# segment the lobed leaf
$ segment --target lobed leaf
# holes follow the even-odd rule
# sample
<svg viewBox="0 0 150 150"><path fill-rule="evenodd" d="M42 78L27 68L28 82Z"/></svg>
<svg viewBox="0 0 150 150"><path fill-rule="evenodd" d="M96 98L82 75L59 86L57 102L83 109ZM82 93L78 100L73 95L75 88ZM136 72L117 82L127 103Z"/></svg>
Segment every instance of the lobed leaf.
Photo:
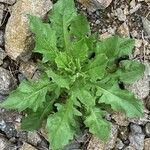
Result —
<svg viewBox="0 0 150 150"><path fill-rule="evenodd" d="M141 117L143 114L143 104L140 100L135 98L134 94L126 90L122 90L117 86L119 85L114 85L110 87L105 86L103 87L97 87L97 96L100 96L99 101L99 103L103 103L111 105L112 109L115 111L123 111L127 116L128 117L132 118L135 117Z"/></svg>

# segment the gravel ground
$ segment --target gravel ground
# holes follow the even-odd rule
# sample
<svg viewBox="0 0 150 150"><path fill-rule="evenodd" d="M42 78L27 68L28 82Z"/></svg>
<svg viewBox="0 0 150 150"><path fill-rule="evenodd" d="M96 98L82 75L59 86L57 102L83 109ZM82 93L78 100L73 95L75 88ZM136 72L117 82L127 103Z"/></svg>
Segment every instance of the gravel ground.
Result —
<svg viewBox="0 0 150 150"><path fill-rule="evenodd" d="M142 99L145 103L145 113L144 117L137 120L135 119L127 119L124 115L120 113L112 114L108 114L108 119L112 121L113 125L112 126L111 137L109 141L105 144L88 133L88 131L83 129L83 133L77 136L75 140L70 143L70 144L63 149L68 150L78 150L82 149L89 150L110 150L112 149L117 150L121 149L126 150L150 150L150 94L149 96L150 69L150 2L148 0L112 0L112 2L107 8L103 9L99 9L91 12L91 10L86 8L80 3L76 2L76 6L79 12L81 12L85 14L90 22L92 32L97 32L100 34L100 38L105 38L111 35L117 34L124 37L130 37L135 39L135 49L133 55L130 57L133 59L137 59L143 62L147 67L146 73L144 78L130 88L139 96L140 95ZM33 60L38 56L34 56L28 63L23 62L15 61L8 57L5 48L5 44L6 44L4 36L6 32L6 26L11 15L14 10L12 9L16 0L0 0L0 20L1 24L0 29L0 101L4 101L8 95L23 79L37 77L39 73L37 70L37 67ZM16 112L3 109L0 109L0 150L48 150L49 144L46 139L47 138L43 130L38 131L33 133L29 132L21 131L20 127L22 115ZM143 94L138 94L141 92Z"/></svg>

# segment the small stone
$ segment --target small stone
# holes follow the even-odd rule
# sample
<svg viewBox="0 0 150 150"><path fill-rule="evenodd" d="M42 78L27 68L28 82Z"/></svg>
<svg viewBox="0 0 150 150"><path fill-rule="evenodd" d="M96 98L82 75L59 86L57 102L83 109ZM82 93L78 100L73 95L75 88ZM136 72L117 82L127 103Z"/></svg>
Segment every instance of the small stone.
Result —
<svg viewBox="0 0 150 150"><path fill-rule="evenodd" d="M4 132L8 138L10 138L16 136L17 132L13 123L12 122L8 122L0 121L0 130Z"/></svg>
<svg viewBox="0 0 150 150"><path fill-rule="evenodd" d="M136 124L131 123L130 125L130 129L133 134L141 134L142 133L142 129L141 126L140 126Z"/></svg>
<svg viewBox="0 0 150 150"><path fill-rule="evenodd" d="M122 150L138 150L136 149L132 146L128 146Z"/></svg>
<svg viewBox="0 0 150 150"><path fill-rule="evenodd" d="M111 4L112 0L89 0L88 2L85 0L78 0L78 3L79 1L82 5L83 3L83 6L87 8L89 12L94 12L99 9L105 9L106 8Z"/></svg>
<svg viewBox="0 0 150 150"><path fill-rule="evenodd" d="M16 1L17 0L0 0L1 3L10 4L8 5L13 5Z"/></svg>
<svg viewBox="0 0 150 150"><path fill-rule="evenodd" d="M36 0L20 0L16 2L16 3L13 7L11 15L6 26L5 35L5 48L7 53L10 58L16 60L16 59L20 59L27 62L30 57L32 52L31 52L34 47L33 36L31 35L34 35L30 32L29 25L29 20L27 14L29 14L40 17L40 18L44 18L48 12L52 7L52 2L49 0L40 0L42 1Z"/></svg>
<svg viewBox="0 0 150 150"><path fill-rule="evenodd" d="M28 138L27 142L35 146L39 145L42 141L42 140L38 133L36 132L28 132Z"/></svg>
<svg viewBox="0 0 150 150"><path fill-rule="evenodd" d="M148 122L145 126L145 132L148 137L150 137L150 122Z"/></svg>
<svg viewBox="0 0 150 150"><path fill-rule="evenodd" d="M104 40L105 39L111 37L111 34L107 32L104 33L100 35L100 39Z"/></svg>
<svg viewBox="0 0 150 150"><path fill-rule="evenodd" d="M7 146L8 140L7 139L1 136L0 137L0 150L5 150L3 149Z"/></svg>
<svg viewBox="0 0 150 150"><path fill-rule="evenodd" d="M142 21L144 29L148 36L150 36L150 21L146 18L142 18Z"/></svg>
<svg viewBox="0 0 150 150"><path fill-rule="evenodd" d="M16 80L9 71L0 67L0 94L5 95L10 93L10 91L12 91L16 86L17 85Z"/></svg>
<svg viewBox="0 0 150 150"><path fill-rule="evenodd" d="M105 143L104 143L97 138L98 137L93 136L92 137L89 142L88 145L87 150L105 150Z"/></svg>
<svg viewBox="0 0 150 150"><path fill-rule="evenodd" d="M0 49L0 60L3 60L6 56L6 55L5 51L1 48Z"/></svg>
<svg viewBox="0 0 150 150"><path fill-rule="evenodd" d="M140 48L142 45L143 41L138 39L135 39L135 47Z"/></svg>
<svg viewBox="0 0 150 150"><path fill-rule="evenodd" d="M132 0L130 3L130 7L133 8L136 6L135 0Z"/></svg>
<svg viewBox="0 0 150 150"><path fill-rule="evenodd" d="M101 23L100 22L99 20L95 20L97 21L95 22L97 25Z"/></svg>
<svg viewBox="0 0 150 150"><path fill-rule="evenodd" d="M128 24L127 26L126 22L125 22L118 28L117 32L120 36L125 37L129 37L130 36Z"/></svg>
<svg viewBox="0 0 150 150"><path fill-rule="evenodd" d="M114 119L116 123L117 124L121 126L128 126L129 122L126 117L125 114L121 113L115 113L112 115L112 119Z"/></svg>
<svg viewBox="0 0 150 150"><path fill-rule="evenodd" d="M134 8L130 10L130 14L132 14L136 12L137 10L138 12L138 10L141 6L140 2L139 4L138 4L134 7L132 7Z"/></svg>
<svg viewBox="0 0 150 150"><path fill-rule="evenodd" d="M2 23L4 12L4 5L2 4L0 4L0 25L2 25Z"/></svg>
<svg viewBox="0 0 150 150"><path fill-rule="evenodd" d="M121 150L123 149L124 145L122 141L118 138L116 143L116 147L114 148Z"/></svg>
<svg viewBox="0 0 150 150"><path fill-rule="evenodd" d="M4 32L0 30L0 46L4 46Z"/></svg>
<svg viewBox="0 0 150 150"><path fill-rule="evenodd" d="M119 21L125 21L126 20L126 16L121 8L117 8L116 10L116 14L118 18Z"/></svg>
<svg viewBox="0 0 150 150"><path fill-rule="evenodd" d="M134 38L138 38L139 34L136 30L132 30L134 31L131 31L131 36Z"/></svg>
<svg viewBox="0 0 150 150"><path fill-rule="evenodd" d="M31 145L27 144L29 143L24 143L20 149L21 150L38 150L36 148Z"/></svg>
<svg viewBox="0 0 150 150"><path fill-rule="evenodd" d="M150 138L146 138L144 141L144 150L150 150Z"/></svg>
<svg viewBox="0 0 150 150"><path fill-rule="evenodd" d="M26 63L22 62L21 63L19 69L20 72L28 79L32 79L32 78L35 73L37 69L37 65L31 62Z"/></svg>
<svg viewBox="0 0 150 150"><path fill-rule="evenodd" d="M136 150L143 150L144 146L144 141L145 135L143 134L135 134L131 132L131 134L129 136L130 146L135 147Z"/></svg>

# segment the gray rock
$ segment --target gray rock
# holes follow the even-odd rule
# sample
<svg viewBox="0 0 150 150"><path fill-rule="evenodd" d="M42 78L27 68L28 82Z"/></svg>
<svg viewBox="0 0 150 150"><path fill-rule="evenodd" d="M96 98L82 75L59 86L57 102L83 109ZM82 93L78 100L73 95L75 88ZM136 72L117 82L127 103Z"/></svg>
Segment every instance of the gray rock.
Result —
<svg viewBox="0 0 150 150"><path fill-rule="evenodd" d="M31 51L34 47L33 38L29 28L29 21L27 15L28 14L34 15L35 16L39 16L40 18L44 18L49 10L52 8L52 2L49 0L41 0L43 1L35 0L20 0L16 2L16 3L13 7L11 15L6 26L5 37L5 46L7 54L13 59L15 60L17 59L21 59L25 61L28 61L29 57L30 59Z"/></svg>
<svg viewBox="0 0 150 150"><path fill-rule="evenodd" d="M0 65L4 64L3 63L3 59L7 56L6 55L5 51L1 48L0 49Z"/></svg>
<svg viewBox="0 0 150 150"><path fill-rule="evenodd" d="M144 141L145 135L143 134L135 134L131 133L129 136L130 146L134 147L136 150L143 150L144 146Z"/></svg>
<svg viewBox="0 0 150 150"><path fill-rule="evenodd" d="M116 10L116 14L118 18L119 21L125 21L126 20L126 16L121 8L117 8Z"/></svg>
<svg viewBox="0 0 150 150"><path fill-rule="evenodd" d="M123 142L118 138L116 144L115 149L117 149L122 150L124 146Z"/></svg>
<svg viewBox="0 0 150 150"><path fill-rule="evenodd" d="M150 21L148 19L144 18L142 18L142 21L145 32L149 35L147 36L150 36Z"/></svg>
<svg viewBox="0 0 150 150"><path fill-rule="evenodd" d="M0 150L2 150L7 146L8 140L5 138L1 136L0 137Z"/></svg>
<svg viewBox="0 0 150 150"><path fill-rule="evenodd" d="M3 60L6 56L6 55L5 51L1 48L0 49L0 59Z"/></svg>
<svg viewBox="0 0 150 150"><path fill-rule="evenodd" d="M0 30L0 46L4 46L4 32Z"/></svg>
<svg viewBox="0 0 150 150"><path fill-rule="evenodd" d="M0 67L0 94L5 95L10 93L10 91L12 91L16 86L17 85L16 80L9 71Z"/></svg>
<svg viewBox="0 0 150 150"><path fill-rule="evenodd" d="M7 122L1 121L0 124L0 130L4 132L8 138L16 137L17 133L17 132L13 123L11 122Z"/></svg>
<svg viewBox="0 0 150 150"><path fill-rule="evenodd" d="M85 6L88 10L89 12L93 12L99 9L105 9L106 8L111 4L112 0L89 0L89 4L88 1L86 4L85 0L78 0L78 2L79 2Z"/></svg>
<svg viewBox="0 0 150 150"><path fill-rule="evenodd" d="M6 97L6 96L0 94L0 102L4 101Z"/></svg>
<svg viewBox="0 0 150 150"><path fill-rule="evenodd" d="M141 126L140 126L136 124L131 123L130 125L130 129L133 134L141 134L142 133L142 129Z"/></svg>
<svg viewBox="0 0 150 150"><path fill-rule="evenodd" d="M145 132L148 137L150 137L150 122L148 122L145 126Z"/></svg>
<svg viewBox="0 0 150 150"><path fill-rule="evenodd" d="M13 5L16 1L17 0L0 0L1 3L10 4L8 5Z"/></svg>

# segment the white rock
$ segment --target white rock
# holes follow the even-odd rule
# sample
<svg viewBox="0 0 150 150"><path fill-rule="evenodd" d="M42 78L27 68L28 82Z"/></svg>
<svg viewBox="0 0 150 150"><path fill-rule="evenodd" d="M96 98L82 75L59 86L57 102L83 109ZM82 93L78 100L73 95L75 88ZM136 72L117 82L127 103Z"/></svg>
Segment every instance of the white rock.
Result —
<svg viewBox="0 0 150 150"><path fill-rule="evenodd" d="M29 21L27 15L28 14L29 14L43 18L45 17L47 13L52 7L52 2L49 0L20 0L16 2L16 3L13 7L11 15L9 19L6 27L5 38L5 45L6 51L11 58L15 60L18 59L23 59L21 60L27 61L29 58L32 50L34 46L32 34L30 31L29 26Z"/></svg>

